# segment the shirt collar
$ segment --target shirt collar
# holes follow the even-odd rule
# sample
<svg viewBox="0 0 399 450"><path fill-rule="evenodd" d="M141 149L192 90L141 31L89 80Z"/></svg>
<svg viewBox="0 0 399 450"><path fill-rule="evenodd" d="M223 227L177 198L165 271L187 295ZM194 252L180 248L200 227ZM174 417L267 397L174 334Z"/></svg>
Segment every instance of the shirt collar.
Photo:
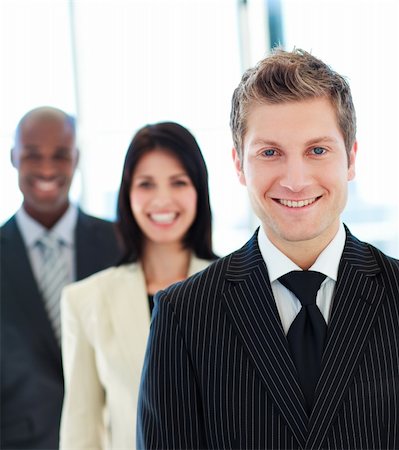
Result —
<svg viewBox="0 0 399 450"><path fill-rule="evenodd" d="M16 220L26 246L31 249L42 236L48 232L48 230L30 216L22 206L16 213ZM76 206L72 204L70 204L67 210L64 214L51 229L52 234L56 236L65 245L71 247L74 245L74 232L77 220L78 210Z"/></svg>
<svg viewBox="0 0 399 450"><path fill-rule="evenodd" d="M258 244L263 258L267 266L269 277L271 283L275 281L280 277L293 270L303 270L298 266L276 247L271 242L261 226L258 233ZM338 231L333 239L321 253L313 265L308 269L320 272L324 274L335 281L337 280L338 269L345 243L346 236L343 224L341 222Z"/></svg>

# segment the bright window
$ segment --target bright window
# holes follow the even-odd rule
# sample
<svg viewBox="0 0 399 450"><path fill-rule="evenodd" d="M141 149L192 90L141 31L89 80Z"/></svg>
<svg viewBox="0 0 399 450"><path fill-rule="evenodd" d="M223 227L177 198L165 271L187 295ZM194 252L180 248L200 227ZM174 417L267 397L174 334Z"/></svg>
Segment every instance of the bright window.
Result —
<svg viewBox="0 0 399 450"><path fill-rule="evenodd" d="M266 1L262 0L13 0L1 0L0 5L0 137L0 222L4 222L17 208L21 200L15 171L8 160L15 124L26 111L36 106L47 104L62 108L78 117L81 164L74 182L72 196L87 212L113 219L124 154L135 131L144 124L164 120L174 120L188 127L198 139L208 165L214 223L215 250L222 255L238 247L250 237L257 223L250 209L245 189L238 183L230 156L232 143L228 124L231 96L245 68L265 56L268 43ZM359 146L356 183L351 184L350 201L344 219L356 235L375 244L394 256L399 257L399 139L397 131L399 120L399 47L399 3L395 0L368 1L364 0L282 0L285 48L302 47L320 57L349 78L358 114Z"/></svg>
<svg viewBox="0 0 399 450"><path fill-rule="evenodd" d="M392 256L399 257L399 136L398 132L399 118L399 2L392 0L371 1L365 0L283 0L285 47L291 50L294 46L306 49L324 60L340 73L346 76L351 86L358 119L358 149L356 181L350 183L349 201L344 217L345 221L359 238L374 244Z"/></svg>

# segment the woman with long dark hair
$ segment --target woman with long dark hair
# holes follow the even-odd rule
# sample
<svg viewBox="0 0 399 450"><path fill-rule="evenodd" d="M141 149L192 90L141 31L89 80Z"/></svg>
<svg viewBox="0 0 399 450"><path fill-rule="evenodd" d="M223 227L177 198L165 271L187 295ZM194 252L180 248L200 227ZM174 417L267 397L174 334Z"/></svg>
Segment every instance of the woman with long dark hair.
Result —
<svg viewBox="0 0 399 450"><path fill-rule="evenodd" d="M124 165L117 206L118 226L124 247L124 255L119 265L66 287L62 297L62 345L65 382L65 395L61 426L60 449L115 448L132 448L135 444L135 419L138 390L153 303L153 296L156 292L205 268L216 256L212 250L211 235L211 213L209 201L207 169L200 149L193 135L181 125L171 122L146 125L136 133L128 149Z"/></svg>

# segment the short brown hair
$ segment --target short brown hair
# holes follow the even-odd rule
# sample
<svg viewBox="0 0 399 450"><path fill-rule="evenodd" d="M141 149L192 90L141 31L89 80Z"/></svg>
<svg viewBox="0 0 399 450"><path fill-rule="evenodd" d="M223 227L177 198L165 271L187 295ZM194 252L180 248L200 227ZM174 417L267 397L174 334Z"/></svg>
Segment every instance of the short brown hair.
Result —
<svg viewBox="0 0 399 450"><path fill-rule="evenodd" d="M280 48L274 48L270 55L262 60L254 67L249 69L244 73L240 82L233 95L230 122L234 145L240 158L242 158L244 138L247 130L247 116L252 104L276 104L320 97L328 97L336 111L338 123L343 136L348 156L356 139L356 116L349 85L345 78L334 71L326 64L302 49L294 49L291 53Z"/></svg>

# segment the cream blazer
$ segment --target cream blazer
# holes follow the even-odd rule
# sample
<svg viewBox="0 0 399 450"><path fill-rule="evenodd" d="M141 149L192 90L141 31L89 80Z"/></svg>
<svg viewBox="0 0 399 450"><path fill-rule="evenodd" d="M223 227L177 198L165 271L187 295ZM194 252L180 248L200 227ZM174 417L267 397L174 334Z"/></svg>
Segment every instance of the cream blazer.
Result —
<svg viewBox="0 0 399 450"><path fill-rule="evenodd" d="M131 264L108 269L66 287L63 292L61 302L62 334L62 350L65 385L65 392L60 431L60 446L61 450L96 449L131 449L135 447L136 411L140 379L149 329L150 319L149 305L144 275L140 264ZM189 276L209 266L210 262L193 257L190 264Z"/></svg>

